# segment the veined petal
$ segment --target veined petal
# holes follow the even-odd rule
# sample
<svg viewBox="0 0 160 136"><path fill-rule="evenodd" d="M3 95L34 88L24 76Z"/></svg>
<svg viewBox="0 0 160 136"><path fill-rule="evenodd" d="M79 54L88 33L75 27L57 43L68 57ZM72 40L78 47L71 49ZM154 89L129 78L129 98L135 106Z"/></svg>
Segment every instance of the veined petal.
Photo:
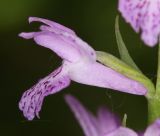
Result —
<svg viewBox="0 0 160 136"><path fill-rule="evenodd" d="M158 37L160 33L160 0L119 0L119 10L122 14L122 15L126 20L129 24L130 23L133 28L136 32L142 31L141 37L144 42L148 45L150 46L154 46L158 41Z"/></svg>
<svg viewBox="0 0 160 136"><path fill-rule="evenodd" d="M106 136L138 136L138 134L132 130L128 128L123 127L119 127L118 129L109 134L103 135Z"/></svg>
<svg viewBox="0 0 160 136"><path fill-rule="evenodd" d="M160 136L160 119L156 120L153 124L149 126L144 134L144 136Z"/></svg>
<svg viewBox="0 0 160 136"><path fill-rule="evenodd" d="M66 95L65 98L66 101L69 106L74 114L76 118L80 124L85 134L85 136L100 136L99 133L98 124L95 123L97 122L95 117L93 117L93 115L87 110L81 104L77 99L70 95Z"/></svg>
<svg viewBox="0 0 160 136"><path fill-rule="evenodd" d="M105 107L101 107L101 109L100 107L98 111L98 115L97 117L100 130L102 136L104 136L104 134L107 134L117 129L121 125L120 122L119 118L112 113L113 112L108 111Z"/></svg>
<svg viewBox="0 0 160 136"><path fill-rule="evenodd" d="M95 86L116 90L133 94L141 95L145 95L147 90L146 89L143 85L138 82L128 78L121 74L115 71L110 68L103 65L97 62L92 62L94 63L82 61L84 62L72 66L69 71L70 78L74 81L78 82L79 83Z"/></svg>
<svg viewBox="0 0 160 136"><path fill-rule="evenodd" d="M70 84L70 80L65 71L62 67L60 67L52 73L43 79L42 79L35 85L31 88L25 92L24 93L19 103L19 107L21 111L22 110L24 115L28 120L32 120L35 116L39 117L39 112L41 109L41 108L43 101L44 97L48 95L53 94L61 90L66 87Z"/></svg>

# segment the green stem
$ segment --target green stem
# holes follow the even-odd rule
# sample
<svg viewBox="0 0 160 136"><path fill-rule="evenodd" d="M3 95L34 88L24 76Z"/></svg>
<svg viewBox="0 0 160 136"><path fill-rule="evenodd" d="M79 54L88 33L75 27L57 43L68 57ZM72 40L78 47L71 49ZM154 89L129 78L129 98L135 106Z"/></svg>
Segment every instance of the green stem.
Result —
<svg viewBox="0 0 160 136"><path fill-rule="evenodd" d="M157 72L157 76L156 89L156 94L160 96L160 44L159 42L158 53L158 64L157 68L158 66Z"/></svg>
<svg viewBox="0 0 160 136"><path fill-rule="evenodd" d="M160 118L160 100L157 96L156 94L155 96L154 96L151 98L147 98L148 100L148 124L150 124L154 122L157 118Z"/></svg>
<svg viewBox="0 0 160 136"><path fill-rule="evenodd" d="M160 44L159 42L158 53L158 63L157 76L157 80L156 85L155 94L150 94L147 96L148 102L148 122L149 124L153 122L158 118L160 118Z"/></svg>

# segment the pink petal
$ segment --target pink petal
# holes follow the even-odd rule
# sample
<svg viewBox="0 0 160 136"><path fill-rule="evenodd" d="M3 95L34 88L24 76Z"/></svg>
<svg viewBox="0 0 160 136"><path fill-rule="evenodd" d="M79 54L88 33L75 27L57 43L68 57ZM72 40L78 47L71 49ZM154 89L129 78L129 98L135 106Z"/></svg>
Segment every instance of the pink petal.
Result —
<svg viewBox="0 0 160 136"><path fill-rule="evenodd" d="M34 37L36 33L35 32L31 32L25 33L27 32L23 32L19 34L19 36L26 39L30 39Z"/></svg>
<svg viewBox="0 0 160 136"><path fill-rule="evenodd" d="M98 121L99 127L101 131L101 135L103 135L111 132L115 130L120 126L120 121L118 117L117 119L117 115L116 117L112 112L108 111L105 107L101 107L98 111Z"/></svg>
<svg viewBox="0 0 160 136"><path fill-rule="evenodd" d="M160 0L119 0L119 10L122 14L122 15L126 20L129 24L130 23L133 28L136 32L142 31L141 37L144 42L148 45L150 46L154 46L158 41L158 37L160 33Z"/></svg>
<svg viewBox="0 0 160 136"><path fill-rule="evenodd" d="M109 134L103 135L106 136L138 136L138 134L132 130L124 127L119 127L119 129L115 130L117 131L112 132Z"/></svg>
<svg viewBox="0 0 160 136"><path fill-rule="evenodd" d="M69 106L74 114L76 118L79 122L85 134L85 136L100 136L99 133L98 127L96 123L96 120L90 112L84 108L82 104L81 106L81 104L77 99L70 95L66 95L65 98L66 101Z"/></svg>
<svg viewBox="0 0 160 136"><path fill-rule="evenodd" d="M96 54L93 48L77 36L75 35L69 35L71 34L64 32L66 33L60 33L61 37L64 39L69 39L73 42L74 40L74 43L79 50L81 50L81 54L83 54L83 55L95 60L96 60ZM46 25L41 25L40 28L41 31L47 31L54 32L56 33L54 29L52 27L44 26Z"/></svg>
<svg viewBox="0 0 160 136"><path fill-rule="evenodd" d="M51 27L53 31L54 29L54 32L59 33L66 33L64 32L71 34L71 35L75 35L75 32L72 30L60 24L56 23L56 22L41 18L35 17L29 17L29 23L37 21L35 22L41 22Z"/></svg>
<svg viewBox="0 0 160 136"><path fill-rule="evenodd" d="M71 62L75 62L79 60L81 56L81 51L78 47L74 41L66 37L64 37L60 35L54 33L48 32L42 32L40 33L36 33L38 34L34 36L34 38L35 42L40 45L50 49L55 52L62 58Z"/></svg>
<svg viewBox="0 0 160 136"><path fill-rule="evenodd" d="M35 85L31 88L25 92L24 93L19 103L19 107L21 111L22 110L24 115L28 120L32 120L35 116L39 117L39 112L41 109L42 104L45 96L56 93L57 92L68 86L70 84L70 80L68 76L65 73L65 72L62 67L60 67L52 73L43 79L42 79Z"/></svg>
<svg viewBox="0 0 160 136"><path fill-rule="evenodd" d="M41 31L39 32L32 32L26 33L24 32L19 34L19 36L24 38L27 39L33 38L41 45L46 47L52 50L58 54L62 58L72 62L78 61L80 57L86 57L93 60L96 60L96 55L95 51L92 47L82 40L70 29L55 22L40 18L34 17L30 17L29 20L29 22L38 21L44 23L48 25L42 25L40 28ZM47 39L50 34L49 41L46 43L44 43L44 42L48 41L45 39L47 36ZM61 47L56 47L56 46L60 46ZM52 37L54 38L51 38ZM42 44L43 42L43 45ZM59 45L60 44L62 45Z"/></svg>
<svg viewBox="0 0 160 136"><path fill-rule="evenodd" d="M76 45L75 41L70 38L64 37L61 35L54 33L52 33L48 31L44 31L42 32L23 32L18 35L21 37L27 39L34 38L35 42L40 45L50 49L59 55L61 58L71 62L75 62L79 60L81 58L81 54L80 49Z"/></svg>
<svg viewBox="0 0 160 136"><path fill-rule="evenodd" d="M75 81L79 83L95 86L117 90L133 94L141 95L145 95L147 91L144 87L143 85L138 82L128 78L115 71L110 68L106 67L101 64L97 62L89 62L85 61L87 62L82 62L76 65L73 65L70 69L69 73L71 80Z"/></svg>
<svg viewBox="0 0 160 136"><path fill-rule="evenodd" d="M149 126L144 134L144 136L160 136L160 119L157 119L153 124Z"/></svg>

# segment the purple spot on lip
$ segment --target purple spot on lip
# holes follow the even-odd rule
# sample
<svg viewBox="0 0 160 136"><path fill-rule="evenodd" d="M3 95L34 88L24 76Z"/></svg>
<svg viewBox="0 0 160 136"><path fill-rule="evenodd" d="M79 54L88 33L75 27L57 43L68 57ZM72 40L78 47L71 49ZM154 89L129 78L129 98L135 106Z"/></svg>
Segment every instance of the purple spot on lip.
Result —
<svg viewBox="0 0 160 136"><path fill-rule="evenodd" d="M46 87L49 88L53 86L51 84Z"/></svg>
<svg viewBox="0 0 160 136"><path fill-rule="evenodd" d="M36 93L39 94L43 92L39 91Z"/></svg>
<svg viewBox="0 0 160 136"><path fill-rule="evenodd" d="M60 81L57 83L62 84L64 83Z"/></svg>
<svg viewBox="0 0 160 136"><path fill-rule="evenodd" d="M33 99L36 94L35 92L31 97L31 101Z"/></svg>
<svg viewBox="0 0 160 136"><path fill-rule="evenodd" d="M25 92L23 96L24 99L27 95L27 92Z"/></svg>
<svg viewBox="0 0 160 136"><path fill-rule="evenodd" d="M44 84L48 84L49 82L50 81L45 81Z"/></svg>
<svg viewBox="0 0 160 136"><path fill-rule="evenodd" d="M33 90L29 92L28 95L30 95L31 94Z"/></svg>
<svg viewBox="0 0 160 136"><path fill-rule="evenodd" d="M55 86L53 86L52 85L51 90L55 88Z"/></svg>

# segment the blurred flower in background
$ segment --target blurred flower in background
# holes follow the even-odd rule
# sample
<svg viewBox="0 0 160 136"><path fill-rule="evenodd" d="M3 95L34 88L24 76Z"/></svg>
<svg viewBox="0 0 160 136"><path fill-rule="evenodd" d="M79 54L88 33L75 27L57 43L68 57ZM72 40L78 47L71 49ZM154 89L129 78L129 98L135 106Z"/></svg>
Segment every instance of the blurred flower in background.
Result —
<svg viewBox="0 0 160 136"><path fill-rule="evenodd" d="M119 10L124 18L125 18L126 22L130 23L132 27L137 33L141 31L141 39L149 46L154 46L157 44L160 33L160 0L119 0Z"/></svg>
<svg viewBox="0 0 160 136"><path fill-rule="evenodd" d="M65 98L66 102L70 108L77 120L82 128L85 135L86 136L141 136L159 136L160 134L160 120L158 119L151 125L147 128L145 132L140 134L135 132L132 130L126 127L122 126L118 117L109 111L105 108L104 107L100 108L99 107L98 113L96 117L81 104L76 98L71 95L66 95Z"/></svg>

